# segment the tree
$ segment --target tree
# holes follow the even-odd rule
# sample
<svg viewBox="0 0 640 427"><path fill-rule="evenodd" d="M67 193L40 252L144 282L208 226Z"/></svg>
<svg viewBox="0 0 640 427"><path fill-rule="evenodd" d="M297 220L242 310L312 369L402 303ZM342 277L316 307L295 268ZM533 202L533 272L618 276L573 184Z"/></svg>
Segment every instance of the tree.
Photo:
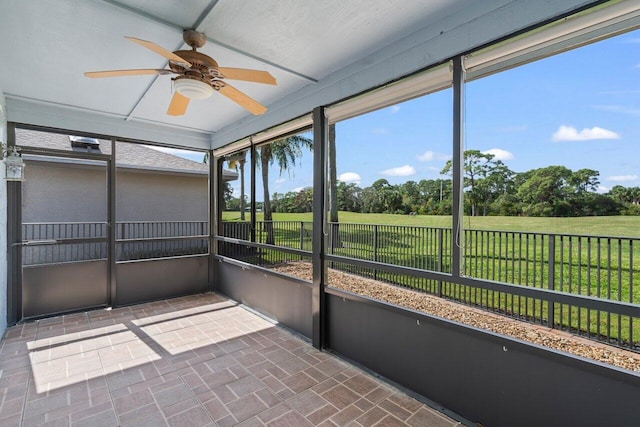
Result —
<svg viewBox="0 0 640 427"><path fill-rule="evenodd" d="M370 187L365 188L362 192L363 211L373 213L394 213L401 210L402 202L402 197L400 192L397 187L392 185L385 179L379 179L373 183Z"/></svg>
<svg viewBox="0 0 640 427"><path fill-rule="evenodd" d="M539 216L569 216L570 212L570 207L568 201L568 188L567 184L572 175L572 171L564 166L550 166L530 171L528 178L519 187L517 191L519 198L524 203L523 210L524 215Z"/></svg>
<svg viewBox="0 0 640 427"><path fill-rule="evenodd" d="M267 233L267 244L274 244L274 239L272 217L272 213L268 183L269 179L269 166L276 162L279 168L280 176L286 170L288 170L295 165L296 159L302 155L302 148L307 148L311 149L313 144L309 138L295 135L259 147L258 153L263 183L263 209L265 230Z"/></svg>
<svg viewBox="0 0 640 427"><path fill-rule="evenodd" d="M418 185L415 181L411 180L400 185L399 190L401 194L402 200L402 208L404 213L417 212L422 204L422 199Z"/></svg>
<svg viewBox="0 0 640 427"><path fill-rule="evenodd" d="M640 187L633 187L627 188L620 185L616 185L609 191L608 196L621 206L620 213L624 215L640 215Z"/></svg>
<svg viewBox="0 0 640 427"><path fill-rule="evenodd" d="M574 187L576 193L595 192L597 188L600 183L598 180L599 172L591 169L580 169L580 170L573 172L568 182Z"/></svg>
<svg viewBox="0 0 640 427"><path fill-rule="evenodd" d="M338 204L337 175L336 150L336 139L335 124L330 124L328 138L329 145L328 149L329 161L329 216L328 221L331 223L330 228L332 230L331 241L331 247L341 247L339 232Z"/></svg>
<svg viewBox="0 0 640 427"><path fill-rule="evenodd" d="M464 155L464 188L467 188L466 194L466 198L469 202L472 217L479 215L479 208L481 204L483 208L482 213L486 215L489 202L503 192L504 192L514 173L500 160L495 160L495 155L488 153L483 153L478 150L465 150ZM440 173L444 175L450 175L452 172L452 160L448 160L444 167Z"/></svg>
<svg viewBox="0 0 640 427"><path fill-rule="evenodd" d="M362 212L362 203L360 194L363 190L354 183L345 183L341 181L338 181L336 190L338 202L337 200L338 210L353 212Z"/></svg>
<svg viewBox="0 0 640 427"><path fill-rule="evenodd" d="M243 222L245 219L245 179L244 168L246 161L246 151L241 152L233 155L231 159L228 162L228 167L236 170L237 172L239 168L239 171L241 188L240 191L240 218Z"/></svg>
<svg viewBox="0 0 640 427"><path fill-rule="evenodd" d="M233 198L233 189L230 184L229 182L224 182L223 194L223 198L227 207L229 206L229 204Z"/></svg>

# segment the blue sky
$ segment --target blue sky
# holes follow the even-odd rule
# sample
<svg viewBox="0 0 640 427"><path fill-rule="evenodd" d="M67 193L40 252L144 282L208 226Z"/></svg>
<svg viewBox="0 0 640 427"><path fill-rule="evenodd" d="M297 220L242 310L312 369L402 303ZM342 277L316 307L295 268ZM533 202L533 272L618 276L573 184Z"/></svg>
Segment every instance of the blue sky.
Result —
<svg viewBox="0 0 640 427"><path fill-rule="evenodd" d="M640 31L636 31L467 83L465 89L465 148L493 153L515 172L553 165L563 165L572 169L591 168L600 172L600 191L605 192L615 185L640 186ZM452 123L452 90L446 90L338 123L336 127L338 174L343 181L354 182L364 188L382 177L395 185L409 180L436 179L446 160L451 157ZM280 176L275 165L270 172L270 191L284 193L312 185L312 155L306 152L295 169Z"/></svg>

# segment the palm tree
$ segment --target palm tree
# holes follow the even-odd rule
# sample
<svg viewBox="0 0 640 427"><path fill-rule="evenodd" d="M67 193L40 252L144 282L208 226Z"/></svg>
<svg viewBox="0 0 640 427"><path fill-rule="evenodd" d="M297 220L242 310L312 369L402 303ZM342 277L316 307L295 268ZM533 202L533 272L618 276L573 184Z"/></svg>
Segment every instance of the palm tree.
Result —
<svg viewBox="0 0 640 427"><path fill-rule="evenodd" d="M233 156L233 160L229 160L228 165L229 168L234 168L237 172L239 167L240 181L241 186L240 193L240 217L241 221L245 221L245 183L244 168L246 160L246 151L245 151Z"/></svg>
<svg viewBox="0 0 640 427"><path fill-rule="evenodd" d="M274 238L270 197L268 184L269 178L269 166L275 162L279 167L280 175L286 170L288 170L295 165L296 159L302 155L302 148L306 148L311 149L313 145L312 140L303 136L295 135L259 147L258 154L259 158L263 184L263 204L264 226L267 233L267 244L274 244Z"/></svg>

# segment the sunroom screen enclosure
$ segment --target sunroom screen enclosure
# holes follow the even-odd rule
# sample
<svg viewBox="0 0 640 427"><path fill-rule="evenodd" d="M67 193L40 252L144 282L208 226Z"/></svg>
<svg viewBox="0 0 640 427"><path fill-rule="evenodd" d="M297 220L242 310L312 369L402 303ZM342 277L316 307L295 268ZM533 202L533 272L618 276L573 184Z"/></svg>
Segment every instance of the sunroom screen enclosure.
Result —
<svg viewBox="0 0 640 427"><path fill-rule="evenodd" d="M335 271L427 293L536 322L547 327L564 329L635 351L638 342L640 303L637 299L638 238L621 236L585 237L585 244L557 234L531 237L536 281L518 283L507 276L488 277L467 262L487 245L464 223L471 195L465 170L468 151L465 146L465 86L495 73L640 28L640 10L634 1L589 2L567 1L542 6L525 1L499 2L468 8L464 2L442 2L443 8L430 27L417 30L376 51L378 55L357 57L351 65L332 74L328 63L317 78L266 62L292 78L283 82L292 92L268 104L270 113L261 117L244 117L208 126L206 136L196 131L205 119L190 127L155 128L150 101L159 98L153 81L132 109L121 117L109 116L95 125L96 114L48 105L33 106L28 93L8 98L7 144L19 145L18 128L77 134L109 140L112 151L96 159L106 170L106 220L106 235L82 237L105 245L106 301L79 304L84 306L116 306L194 292L218 291L261 313L310 340L316 348L330 350L474 422L486 425L633 425L639 416L640 374L434 315L416 309L330 284ZM448 148L420 153L426 163L441 155L449 162L447 185L441 179L436 192L446 223L428 230L352 225L333 219L332 200L338 191L341 125L409 100L450 99L428 131L444 135ZM119 186L118 145L131 143L198 149L208 157L207 217L200 228L125 228L134 234L118 235ZM301 178L297 206L311 211L309 220L281 223L268 217L274 206L290 199L267 190L271 177L278 173L278 163L268 161L279 143L296 139L314 173ZM8 323L28 317L23 311L24 259L22 217L23 183L7 183L8 217ZM567 264L573 266L573 251L580 251L578 264L587 250L586 276L598 293L571 291L551 254L560 253L566 242L571 249ZM523 236L495 234L487 239L496 263L514 267L516 260L500 252L504 248L525 247L522 265L528 266L529 235ZM190 251L165 257L140 255L134 248L153 248L165 241L185 243ZM390 207L396 204L391 177L372 186ZM212 19L211 10L229 11L232 2L214 2L195 22L201 30ZM225 168L237 171L239 198L234 209L229 209L234 194L223 177ZM390 249L418 243L421 249L399 258ZM134 14L137 7L109 1L102 6ZM412 173L410 166L385 170L388 177ZM147 15L153 26L167 24L167 19ZM389 155L397 148L386 146L380 153ZM136 128L137 108L144 124ZM24 156L46 154L25 149ZM423 111L425 124L435 114ZM34 315L74 309L63 307ZM225 110L215 120L234 115ZM174 209L170 202L158 211ZM483 205L476 199L474 214ZM458 15L464 24L450 21ZM620 262L611 261L617 251Z"/></svg>
<svg viewBox="0 0 640 427"><path fill-rule="evenodd" d="M579 418L586 423L608 423L600 411L591 412L582 406L578 413L559 408L560 396L574 393L568 390L589 388L576 401L592 400L596 386L583 383L605 373L581 367L549 353L544 356L516 339L480 344L470 329L457 331L456 326L398 306L372 303L370 294L358 295L332 284L329 277L334 269L349 272L493 310L555 328L564 329L626 347L635 348L638 337L638 300L633 296L637 238L498 232L466 229L464 221L467 155L464 151L464 83L497 72L495 52L489 50L454 59L449 63L335 106L315 108L312 116L301 117L279 134L258 134L215 152L220 164L242 152L255 153L266 143L279 144L313 124L314 198L312 222L257 220L253 209L250 221L243 222L219 212L217 259L222 290L313 340L315 346L329 348L425 395L438 395L444 405L474 419L491 412L491 423L504 425L528 423L558 425L576 423ZM453 143L449 157L452 185L441 187L452 194L450 225L429 232L417 230L332 222L330 208L335 151L335 141L340 139L340 121L417 96L431 97L443 90L449 90L453 100L449 111ZM544 410L523 421L517 400L492 412L493 397L481 398L487 382L504 391L502 399L519 394L512 378L518 378ZM425 259L407 264L376 248L394 232L420 243ZM544 56L590 40L583 32L571 42L568 34L576 30L571 19L568 29L553 23L530 37L553 40L552 34L560 33L560 43L547 42ZM538 47L527 44L527 37L522 37L511 46L507 43L496 51L510 51L505 69L531 61ZM606 396L638 395L635 373L626 379L609 377ZM622 424L629 424L632 416L612 401L603 406L617 409ZM578 253L579 258L596 259L576 268L565 256ZM477 260L486 248L493 260L479 269ZM311 254L305 250L304 237L310 228L313 237ZM459 403L461 381L468 387L464 405ZM570 270L589 283L580 290ZM253 178L263 167L254 161ZM432 346L434 336L442 337L436 349ZM483 377L471 385L463 378ZM280 238L268 241L267 229ZM376 191L383 194L387 184L381 182ZM370 138L365 149L374 150L374 142ZM263 283L265 277L274 277L267 288ZM553 383L557 395L548 388L550 377ZM621 283L628 283L629 291L621 291ZM241 253L251 253L248 259L236 256ZM269 270L281 271L286 275L273 275ZM531 363L528 373L521 362ZM299 190L296 203L305 193ZM429 159L439 155L429 151Z"/></svg>
<svg viewBox="0 0 640 427"><path fill-rule="evenodd" d="M194 152L190 155L201 161L192 161L167 154L147 146L108 139L84 137L91 145L75 143L79 137L67 133L17 128L15 132L16 145L20 146L28 169L26 180L21 187L21 241L14 254L22 264L14 271L21 281L16 287L16 297L11 306L14 321L92 308L127 305L209 290L208 254L208 165L200 163L205 154Z"/></svg>

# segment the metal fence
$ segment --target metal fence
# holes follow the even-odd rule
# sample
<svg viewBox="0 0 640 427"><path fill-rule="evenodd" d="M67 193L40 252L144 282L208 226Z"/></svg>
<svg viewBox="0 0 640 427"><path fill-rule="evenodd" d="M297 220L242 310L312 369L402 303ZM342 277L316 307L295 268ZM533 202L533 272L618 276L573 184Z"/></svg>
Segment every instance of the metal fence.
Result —
<svg viewBox="0 0 640 427"><path fill-rule="evenodd" d="M116 247L116 261L125 261L202 254L208 254L208 221L131 221L131 222L117 222Z"/></svg>
<svg viewBox="0 0 640 427"><path fill-rule="evenodd" d="M260 221L256 223L255 242L265 244L270 243L276 246L307 251L312 251L312 222L296 221L278 221L266 222ZM274 249L260 248L251 247L246 245L221 242L219 248L220 254L229 257L261 266L265 266L293 261L308 260L308 257ZM250 240L251 232L251 222L224 221L222 225L222 236L244 240ZM268 239L271 233L273 240Z"/></svg>
<svg viewBox="0 0 640 427"><path fill-rule="evenodd" d="M145 221L143 222L117 222L116 227L116 261L127 261L131 260L201 254L208 254L208 221ZM23 265L32 265L83 261L107 258L107 222L86 222L84 223L23 223L22 228L23 241L29 242L23 248Z"/></svg>
<svg viewBox="0 0 640 427"><path fill-rule="evenodd" d="M596 236L482 230L465 230L464 275L524 286L546 289L610 300L640 304L640 285L634 284L640 276L640 238ZM580 333L590 337L619 345L635 347L640 343L640 319L566 304L550 304L546 301L529 298L522 298L504 293L458 287L454 291L458 300L531 321Z"/></svg>
<svg viewBox="0 0 640 427"><path fill-rule="evenodd" d="M103 222L85 222L81 223L26 223L22 225L22 242L27 242L22 251L22 259L23 265L45 264L102 259L107 259L107 224Z"/></svg>
<svg viewBox="0 0 640 427"><path fill-rule="evenodd" d="M640 268L640 238L613 237L484 230L464 230L463 274L470 277L636 304L640 303ZM640 319L572 305L555 303L482 288L367 268L345 263L331 262L332 268L432 294L532 322L563 329L622 346L634 348L640 344ZM350 258L446 273L451 273L451 228L342 223L331 223L328 231L329 253ZM117 261L123 261L208 253L208 223L204 221L147 221L143 222L117 222ZM86 223L23 223L23 241L45 241L43 245L23 246L23 265L69 262L107 258L107 224L102 222ZM312 251L312 223L297 221L256 222L255 237L256 243L269 243L282 248ZM220 242L220 254L260 265L269 265L309 259L304 255L289 251L225 242ZM241 240L250 240L252 232L250 222L222 222L223 236Z"/></svg>
<svg viewBox="0 0 640 427"><path fill-rule="evenodd" d="M640 284L634 284L640 276L640 238L537 233L472 229L464 231L463 264L463 275L471 277L530 287L560 291L576 295L583 295L610 300L640 304ZM471 286L382 271L333 261L330 266L336 269L433 294L520 319L566 330L617 345L634 348L640 344L640 319L566 304L550 303L545 300L520 296ZM331 223L329 233L329 253L346 257L447 273L451 272L451 228L342 223ZM312 224L308 222L288 221L275 221L268 223L256 222L256 242L266 244L269 226L272 230L274 245L288 248L310 250ZM224 243L221 253L261 265L299 260L294 254ZM225 222L222 233L227 237L247 240L250 233L250 222Z"/></svg>

